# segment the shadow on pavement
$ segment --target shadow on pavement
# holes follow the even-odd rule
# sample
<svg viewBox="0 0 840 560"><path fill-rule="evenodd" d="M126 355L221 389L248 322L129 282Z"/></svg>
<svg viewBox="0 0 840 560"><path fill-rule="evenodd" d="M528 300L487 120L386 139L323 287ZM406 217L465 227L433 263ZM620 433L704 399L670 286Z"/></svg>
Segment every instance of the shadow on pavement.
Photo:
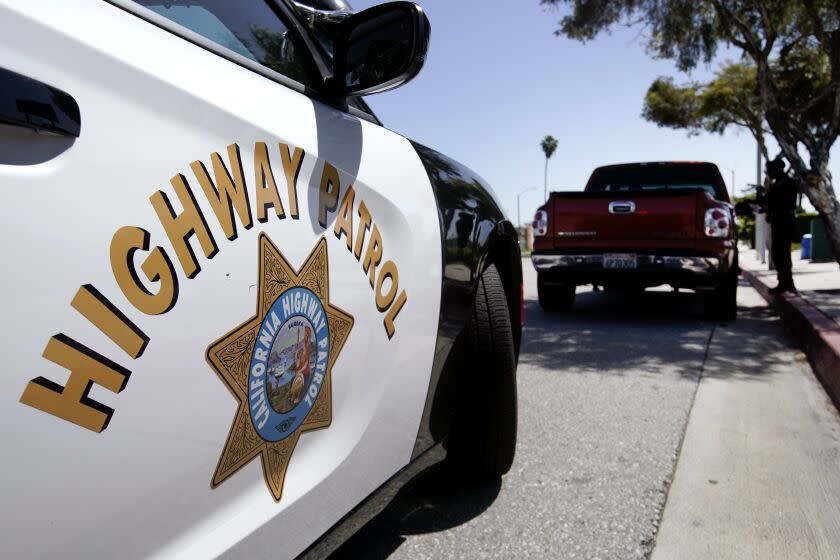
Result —
<svg viewBox="0 0 840 560"><path fill-rule="evenodd" d="M659 290L631 292L578 292L572 311L556 313L545 313L534 298L525 301L526 316L520 362L547 369L555 369L562 364L565 373L594 373L620 376L642 372L649 375L674 374L689 378L697 378L699 363L713 337L742 337L744 347L737 357L744 362L732 362L731 367L703 373L717 376L740 375L746 378L760 379L779 358L765 336L767 329L780 329L777 318L767 306L739 306L737 322L723 323L704 318L702 297L696 293Z"/></svg>
<svg viewBox="0 0 840 560"><path fill-rule="evenodd" d="M808 302L828 316L836 320L840 315L840 306L838 303L838 296L840 296L840 290L834 289L817 289L815 290L804 290L801 294Z"/></svg>
<svg viewBox="0 0 840 560"><path fill-rule="evenodd" d="M619 400L646 398L644 406L666 410L674 404L661 400L674 394L673 386L659 380L676 377L683 381L696 381L702 375L713 377L737 377L759 381L767 379L774 366L783 360L791 347L778 340L779 320L765 304L740 303L737 322L726 324L703 318L702 298L691 292L650 291L631 293L579 292L573 311L562 313L545 313L531 294L525 302L526 319L519 365L536 366L552 377L552 390L559 395L566 384L592 389L601 385L616 388L617 384L576 384L576 375L629 376L621 392L609 397L593 393L592 402L609 403L612 398ZM358 559L385 559L405 545L401 555L412 556L408 536L441 532L466 524L490 508L500 495L502 480L487 484L465 484L451 478L443 465L433 466L416 477L398 493L386 508L332 554L331 560ZM562 440L564 449L577 448L580 456L592 455L604 459L597 470L583 468L575 461L565 464L563 473L584 473L572 476L557 474L566 499L583 501L603 492L602 481L590 472L625 472L628 462L620 450L602 448L597 440L586 439L570 421L560 431L544 426L526 426L528 414L520 414L520 433L553 430L545 441ZM528 392L521 388L539 375L533 368L519 368L520 412ZM546 418L538 408L546 405L548 413L558 401L535 396L530 415ZM710 343L738 349L732 352L718 352L714 360L707 360ZM622 414L659 418L645 410L618 407ZM529 459L523 453L524 437L519 441L517 464L521 472ZM634 445L634 462L644 458L651 444ZM606 408L599 423L609 431L612 409ZM521 482L524 475L513 472L507 476Z"/></svg>
<svg viewBox="0 0 840 560"><path fill-rule="evenodd" d="M406 535L429 533L447 530L467 522L484 512L495 500L501 490L501 479L493 482L481 484L454 479L444 465L438 464L424 471L403 488L385 509L331 555L329 560L359 559L385 559L403 544Z"/></svg>

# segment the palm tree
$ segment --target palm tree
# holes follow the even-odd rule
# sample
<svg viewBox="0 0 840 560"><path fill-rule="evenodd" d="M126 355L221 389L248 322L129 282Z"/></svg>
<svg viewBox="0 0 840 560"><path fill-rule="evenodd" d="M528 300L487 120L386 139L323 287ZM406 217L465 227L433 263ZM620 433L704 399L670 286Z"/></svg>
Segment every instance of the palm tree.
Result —
<svg viewBox="0 0 840 560"><path fill-rule="evenodd" d="M546 158L544 180L544 199L548 200L547 191L547 171L548 161L555 151L558 145L558 141L551 135L547 135L540 143Z"/></svg>

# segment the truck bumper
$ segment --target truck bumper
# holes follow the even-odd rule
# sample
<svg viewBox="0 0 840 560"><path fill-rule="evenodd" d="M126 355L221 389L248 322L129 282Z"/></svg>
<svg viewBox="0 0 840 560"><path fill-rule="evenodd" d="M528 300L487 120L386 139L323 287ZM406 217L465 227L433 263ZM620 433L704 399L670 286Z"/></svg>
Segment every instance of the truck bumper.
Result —
<svg viewBox="0 0 840 560"><path fill-rule="evenodd" d="M649 287L666 284L678 287L702 290L715 288L726 278L738 273L736 249L729 249L721 253L703 255L636 254L636 268L604 268L604 255L610 253L590 253L584 254L554 253L532 254L532 262L542 281L549 284L595 284L615 286L645 286Z"/></svg>

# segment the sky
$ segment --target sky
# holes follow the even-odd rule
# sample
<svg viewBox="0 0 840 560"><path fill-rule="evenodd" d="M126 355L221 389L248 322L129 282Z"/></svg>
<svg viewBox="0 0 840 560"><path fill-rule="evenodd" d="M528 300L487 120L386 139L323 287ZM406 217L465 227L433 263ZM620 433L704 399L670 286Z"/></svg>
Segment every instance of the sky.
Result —
<svg viewBox="0 0 840 560"><path fill-rule="evenodd" d="M431 40L426 63L416 79L394 90L365 98L386 127L439 151L470 167L491 185L512 222L517 222L517 192L534 189L521 195L520 223L529 222L543 199L545 157L539 143L549 133L560 143L548 166L548 190L582 190L592 170L601 165L626 162L676 160L709 161L717 164L731 192L733 170L739 194L746 184L756 182L756 144L749 132L732 128L724 136L705 134L689 137L686 132L660 128L640 117L644 95L652 81L660 76L674 76L678 82L708 79L718 65L702 66L691 75L679 74L671 60L655 60L646 53L643 29L618 28L586 44L553 35L563 12L540 6L539 0L417 0L431 21ZM351 0L352 8L357 11L383 2L375 0ZM840 150L834 149L830 168L836 177ZM722 52L718 61L738 59L739 51Z"/></svg>

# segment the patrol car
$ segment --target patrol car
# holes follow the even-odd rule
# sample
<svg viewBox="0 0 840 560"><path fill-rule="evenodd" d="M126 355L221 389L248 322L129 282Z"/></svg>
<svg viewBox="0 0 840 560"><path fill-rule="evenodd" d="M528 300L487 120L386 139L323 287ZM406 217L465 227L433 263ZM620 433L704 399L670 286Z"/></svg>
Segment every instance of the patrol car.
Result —
<svg viewBox="0 0 840 560"><path fill-rule="evenodd" d="M521 262L515 231L483 179L456 161L384 128L362 97L397 87L415 76L424 63L431 27L420 6L394 1L355 13L340 0L64 0L60 2L0 0L0 170L3 253L1 417L2 557L320 557L384 506L396 487L442 459L458 474L496 478L510 469L516 438L516 371L523 311Z"/></svg>

